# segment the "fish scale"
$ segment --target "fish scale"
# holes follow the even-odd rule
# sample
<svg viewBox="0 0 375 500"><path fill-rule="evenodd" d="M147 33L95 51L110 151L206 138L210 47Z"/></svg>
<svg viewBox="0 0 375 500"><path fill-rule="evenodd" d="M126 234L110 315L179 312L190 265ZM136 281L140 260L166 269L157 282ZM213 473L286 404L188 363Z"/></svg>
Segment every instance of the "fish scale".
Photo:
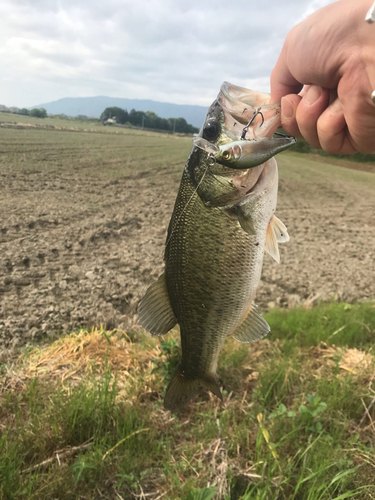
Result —
<svg viewBox="0 0 375 500"><path fill-rule="evenodd" d="M255 245L256 236L250 236L244 232L238 222L228 217L223 210L216 208L208 209L196 194L182 215L181 213L194 192L194 188L188 176L184 174L171 223L172 231L166 253L166 281L172 307L181 329L181 338L183 355L181 364L188 374L190 367L203 373L211 373L216 371L216 366L211 366L211 352L207 356L203 355L210 345L212 351L219 352L222 344L229 333L235 329L244 313L246 303L253 290L257 277L253 272L257 260L262 257L263 248Z"/></svg>

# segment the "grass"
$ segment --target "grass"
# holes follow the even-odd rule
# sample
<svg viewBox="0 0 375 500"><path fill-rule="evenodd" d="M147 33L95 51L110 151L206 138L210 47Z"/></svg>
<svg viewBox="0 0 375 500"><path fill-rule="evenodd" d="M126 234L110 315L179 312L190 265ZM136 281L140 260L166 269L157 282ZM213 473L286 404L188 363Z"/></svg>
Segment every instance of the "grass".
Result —
<svg viewBox="0 0 375 500"><path fill-rule="evenodd" d="M0 499L178 498L191 500L228 499L294 499L313 500L355 498L372 499L375 495L374 367L375 307L372 302L353 305L332 303L311 309L273 310L266 316L273 330L269 338L251 345L241 344L231 339L226 342L219 364L219 372L224 384L224 405L211 395L204 393L178 414L173 415L162 408L164 381L173 369L178 347L170 334L162 344L146 335L133 342L122 332L84 331L59 340L47 347L25 352L17 361L1 366L0 421Z"/></svg>

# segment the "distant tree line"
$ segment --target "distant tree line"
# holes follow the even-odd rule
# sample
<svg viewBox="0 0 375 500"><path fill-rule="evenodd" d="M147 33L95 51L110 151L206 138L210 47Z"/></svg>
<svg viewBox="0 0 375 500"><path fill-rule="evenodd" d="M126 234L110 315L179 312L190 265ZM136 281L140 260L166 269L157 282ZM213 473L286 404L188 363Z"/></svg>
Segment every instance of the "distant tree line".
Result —
<svg viewBox="0 0 375 500"><path fill-rule="evenodd" d="M3 107L0 110L0 111L5 113L9 113L27 116L42 118L46 118L47 117L47 113L46 109L42 108L34 108L30 110L26 108L19 108L13 107L9 108Z"/></svg>
<svg viewBox="0 0 375 500"><path fill-rule="evenodd" d="M199 129L190 124L187 123L185 119L181 117L177 118L162 118L152 111L142 112L144 111L137 111L133 108L129 113L128 111L118 107L107 107L100 116L100 120L104 123L109 119L115 119L117 124L126 125L126 124L138 127L142 127L152 129L164 130L181 133L191 133L191 134L199 132Z"/></svg>
<svg viewBox="0 0 375 500"><path fill-rule="evenodd" d="M318 154L322 156L328 156L345 159L356 162L367 163L375 163L375 154L360 153L350 154L329 154L324 151L320 149L315 149L303 139L298 139L295 145L292 146L289 151L292 151L300 153L313 154Z"/></svg>
<svg viewBox="0 0 375 500"><path fill-rule="evenodd" d="M0 105L0 112L28 116L36 117L41 118L45 118L48 116L52 118L59 118L67 120L73 120L93 122L99 122L99 118L91 118L85 115L78 115L74 117L68 116L64 113L56 114L47 114L46 108L34 108L30 110L26 108L11 107L9 108L3 105Z"/></svg>
<svg viewBox="0 0 375 500"><path fill-rule="evenodd" d="M43 108L34 108L30 110L29 115L30 116L41 118L45 118L47 117L47 113L45 109Z"/></svg>

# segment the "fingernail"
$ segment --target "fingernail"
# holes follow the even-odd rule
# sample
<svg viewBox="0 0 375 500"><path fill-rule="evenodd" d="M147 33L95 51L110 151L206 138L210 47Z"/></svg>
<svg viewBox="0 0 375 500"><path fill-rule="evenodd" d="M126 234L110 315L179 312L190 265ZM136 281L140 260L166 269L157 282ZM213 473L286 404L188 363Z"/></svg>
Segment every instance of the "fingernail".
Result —
<svg viewBox="0 0 375 500"><path fill-rule="evenodd" d="M294 108L291 102L285 97L284 96L281 100L282 118L285 120L289 120L293 118L294 114Z"/></svg>
<svg viewBox="0 0 375 500"><path fill-rule="evenodd" d="M322 95L322 91L321 87L313 85L311 86L310 86L306 93L306 94L303 98L304 102L309 105L311 105L315 103L320 97Z"/></svg>

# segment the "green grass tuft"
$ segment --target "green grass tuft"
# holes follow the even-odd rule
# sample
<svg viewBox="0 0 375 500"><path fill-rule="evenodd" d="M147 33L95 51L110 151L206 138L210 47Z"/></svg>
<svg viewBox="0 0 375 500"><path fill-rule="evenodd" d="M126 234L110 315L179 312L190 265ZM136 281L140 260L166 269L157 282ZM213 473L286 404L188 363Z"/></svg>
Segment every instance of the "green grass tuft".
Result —
<svg viewBox="0 0 375 500"><path fill-rule="evenodd" d="M266 318L271 328L273 338L288 340L285 349L292 350L296 347L316 346L323 341L330 345L336 345L361 349L371 347L375 341L375 303L352 304L340 303L323 304L318 307L308 310L301 308L290 310L273 309L267 314Z"/></svg>

